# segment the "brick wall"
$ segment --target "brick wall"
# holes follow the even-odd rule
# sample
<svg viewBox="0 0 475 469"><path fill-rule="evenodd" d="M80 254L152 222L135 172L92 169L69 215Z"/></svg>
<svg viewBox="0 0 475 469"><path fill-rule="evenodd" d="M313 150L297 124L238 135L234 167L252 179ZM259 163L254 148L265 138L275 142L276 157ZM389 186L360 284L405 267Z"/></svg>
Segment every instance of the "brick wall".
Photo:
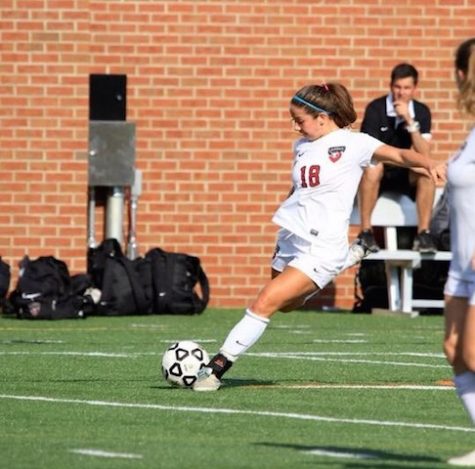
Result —
<svg viewBox="0 0 475 469"><path fill-rule="evenodd" d="M213 307L243 307L268 277L276 230L269 219L289 188L290 149L293 139L287 109L292 92L307 83L337 80L348 86L353 95L360 120L367 101L387 92L389 71L399 61L411 61L421 72L420 98L432 107L434 123L433 157L443 161L458 145L468 127L454 109L453 50L460 41L474 34L475 0L402 0L392 7L384 0L336 0L332 2L289 0L191 0L187 1L83 0L2 0L0 8L0 255L12 265L15 281L17 263L26 252L32 257L51 254L65 260L73 273L85 270L86 232L88 110L88 77L90 73L119 73L128 75L128 119L137 125L137 167L143 171L144 181L138 216L138 237L141 253L154 246L200 255L211 282ZM350 308L353 300L353 272L348 272L320 297L320 303Z"/></svg>

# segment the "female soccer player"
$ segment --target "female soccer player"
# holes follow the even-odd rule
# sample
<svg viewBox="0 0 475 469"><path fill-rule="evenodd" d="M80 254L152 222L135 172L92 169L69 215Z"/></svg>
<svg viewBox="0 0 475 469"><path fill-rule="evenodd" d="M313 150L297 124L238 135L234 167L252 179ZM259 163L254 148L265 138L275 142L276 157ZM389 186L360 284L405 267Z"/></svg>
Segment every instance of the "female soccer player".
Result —
<svg viewBox="0 0 475 469"><path fill-rule="evenodd" d="M456 390L473 423L475 423L475 127L473 127L459 150L447 163L447 177L449 200L450 228L452 259L444 291L445 297L445 327L444 350L447 358L453 369ZM456 52L455 65L456 79L459 91L458 100L459 108L473 119L475 115L475 37L460 44ZM475 466L475 450L463 456L451 458L449 464L460 466Z"/></svg>
<svg viewBox="0 0 475 469"><path fill-rule="evenodd" d="M290 194L274 215L273 221L281 227L273 260L271 280L267 283L246 311L243 318L231 330L219 352L201 372L192 389L199 391L216 391L220 386L222 376L241 355L259 339L264 332L272 315L278 311L290 311L304 304L307 299L322 289L342 271L360 259L353 259L348 247L348 226L355 196L364 169L373 161L414 168L428 177L432 177L432 164L429 158L413 151L389 146L366 134L353 132L348 128L357 118L350 94L343 85L335 83L302 87L290 100L290 113L295 129L302 137L294 143L294 156L292 172L293 187Z"/></svg>

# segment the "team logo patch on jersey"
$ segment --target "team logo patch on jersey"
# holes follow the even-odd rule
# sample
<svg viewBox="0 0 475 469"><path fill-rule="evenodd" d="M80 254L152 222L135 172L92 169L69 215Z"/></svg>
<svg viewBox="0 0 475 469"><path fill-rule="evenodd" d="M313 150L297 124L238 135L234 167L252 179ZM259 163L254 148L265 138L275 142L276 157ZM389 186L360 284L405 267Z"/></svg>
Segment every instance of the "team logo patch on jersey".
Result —
<svg viewBox="0 0 475 469"><path fill-rule="evenodd" d="M330 147L328 150L329 159L334 163L340 159L347 147L343 146L338 146L336 147Z"/></svg>

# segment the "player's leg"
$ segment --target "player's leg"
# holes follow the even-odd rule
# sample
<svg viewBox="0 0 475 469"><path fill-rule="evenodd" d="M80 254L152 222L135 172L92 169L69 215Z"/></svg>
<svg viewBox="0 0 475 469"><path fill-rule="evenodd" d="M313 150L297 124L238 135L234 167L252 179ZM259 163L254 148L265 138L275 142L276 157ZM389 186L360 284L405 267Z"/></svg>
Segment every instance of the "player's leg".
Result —
<svg viewBox="0 0 475 469"><path fill-rule="evenodd" d="M473 304L469 304L468 307L466 320L465 325L465 330L463 344L463 360L466 366L470 371L475 372L475 300Z"/></svg>
<svg viewBox="0 0 475 469"><path fill-rule="evenodd" d="M445 294L445 308L444 312L445 328L444 342L443 346L445 355L449 363L452 367L455 375L459 374L466 371L466 367L463 358L463 350L464 328L467 310L467 298Z"/></svg>
<svg viewBox="0 0 475 469"><path fill-rule="evenodd" d="M226 357L229 361L234 362L254 344L263 334L272 315L280 310L302 305L305 297L309 294L315 292L317 288L313 281L300 271L292 267L286 267L282 273L268 282L248 308L244 316L229 333L219 352Z"/></svg>
<svg viewBox="0 0 475 469"><path fill-rule="evenodd" d="M318 287L307 275L295 268L287 266L282 273L273 277L260 292L257 297L246 311L243 317L231 330L225 340L218 354L213 357L207 367L203 369L201 375L192 388L197 391L214 391L220 387L220 380L223 375L241 355L247 351L264 333L272 315L279 310L301 305L305 297L317 291Z"/></svg>
<svg viewBox="0 0 475 469"><path fill-rule="evenodd" d="M475 304L470 305L467 298L460 298L453 306L454 308L458 304L461 310L465 312L463 328L463 333L460 338L460 345L457 350L458 355L456 359L455 377L454 380L458 394L473 422L475 425Z"/></svg>
<svg viewBox="0 0 475 469"><path fill-rule="evenodd" d="M457 393L473 423L475 423L475 287L467 282L464 287L454 285L453 280L449 278L446 287L446 291L450 289L453 293L468 294L467 297L450 296L446 294L445 323L445 331L444 350L454 370L454 382ZM459 466L475 466L475 450L467 454L449 459L448 464Z"/></svg>
<svg viewBox="0 0 475 469"><path fill-rule="evenodd" d="M409 175L411 185L415 185L416 193L415 197L418 220L418 232L414 241L413 249L423 252L436 252L437 248L434 240L430 234L429 229L432 214L432 210L435 194L435 183L429 178L411 171Z"/></svg>
<svg viewBox="0 0 475 469"><path fill-rule="evenodd" d="M371 217L379 195L380 184L384 173L384 166L381 162L376 165L366 168L361 179L358 192L358 203L359 209L361 230L358 237L371 252L376 252L380 249L375 240L372 232Z"/></svg>

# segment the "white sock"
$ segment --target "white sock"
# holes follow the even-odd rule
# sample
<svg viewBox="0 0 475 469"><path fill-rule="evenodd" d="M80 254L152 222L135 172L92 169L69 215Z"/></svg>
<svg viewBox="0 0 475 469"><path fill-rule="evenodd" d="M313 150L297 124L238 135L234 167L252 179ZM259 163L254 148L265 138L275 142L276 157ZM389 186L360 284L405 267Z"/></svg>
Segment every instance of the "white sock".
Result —
<svg viewBox="0 0 475 469"><path fill-rule="evenodd" d="M462 401L466 410L470 416L473 424L475 424L475 372L468 371L454 377L454 381L457 393L459 397Z"/></svg>
<svg viewBox="0 0 475 469"><path fill-rule="evenodd" d="M220 351L227 359L233 362L237 360L237 358L249 349L263 334L269 322L269 319L257 315L247 309L244 316L233 328L229 333Z"/></svg>

